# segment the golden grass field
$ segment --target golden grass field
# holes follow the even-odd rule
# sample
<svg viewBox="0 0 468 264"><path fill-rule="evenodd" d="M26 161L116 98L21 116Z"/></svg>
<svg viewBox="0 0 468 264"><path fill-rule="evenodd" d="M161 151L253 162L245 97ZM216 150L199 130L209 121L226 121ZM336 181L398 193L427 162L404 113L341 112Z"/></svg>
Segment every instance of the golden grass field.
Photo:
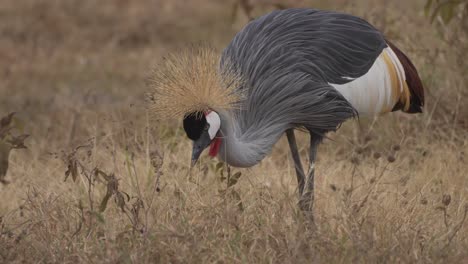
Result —
<svg viewBox="0 0 468 264"><path fill-rule="evenodd" d="M9 167L3 179L10 184L0 184L0 263L11 263L310 263L468 263L468 152L467 26L454 21L446 26L431 22L424 14L424 0L284 1L289 6L305 6L338 10L364 17L380 29L412 59L419 71L426 89L425 113L417 115L388 114L375 120L348 121L337 133L331 133L319 150L316 173L315 230L304 218L297 206L296 178L286 141L282 138L269 157L251 169L230 168L230 182L225 179L228 169L204 155L195 169L189 170L191 145L181 128L181 120L159 123L153 120L145 107L144 95L148 88L145 83L153 66L166 54L193 43L205 42L221 50L248 20L241 10L234 14L233 1L205 0L178 1L150 0L133 1L117 0L1 0L0 8L0 118L15 111L12 134L30 134L24 143L29 149L12 149L9 158ZM273 9L262 0L254 9L255 17ZM301 154L306 157L308 141L306 134L299 134Z"/></svg>

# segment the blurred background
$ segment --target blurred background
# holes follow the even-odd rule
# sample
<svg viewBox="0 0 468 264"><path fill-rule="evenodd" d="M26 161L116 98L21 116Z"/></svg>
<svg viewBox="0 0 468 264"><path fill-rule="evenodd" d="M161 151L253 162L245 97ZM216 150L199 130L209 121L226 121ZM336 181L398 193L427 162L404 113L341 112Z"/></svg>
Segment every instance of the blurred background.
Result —
<svg viewBox="0 0 468 264"><path fill-rule="evenodd" d="M0 4L0 113L5 114L11 111L19 112L28 122L43 123L55 115L67 112L103 111L108 112L113 108L123 110L132 104L141 105L143 94L147 89L144 82L150 70L164 54L193 43L206 42L221 50L250 19L275 9L291 7L308 7L337 10L364 17L382 31L408 55L416 65L426 87L427 97L426 111L431 113L431 121L441 125L459 126L466 129L468 117L467 90L467 36L466 1L396 0L337 0L333 1L313 0L188 0L141 0L137 1L123 0L2 0Z"/></svg>

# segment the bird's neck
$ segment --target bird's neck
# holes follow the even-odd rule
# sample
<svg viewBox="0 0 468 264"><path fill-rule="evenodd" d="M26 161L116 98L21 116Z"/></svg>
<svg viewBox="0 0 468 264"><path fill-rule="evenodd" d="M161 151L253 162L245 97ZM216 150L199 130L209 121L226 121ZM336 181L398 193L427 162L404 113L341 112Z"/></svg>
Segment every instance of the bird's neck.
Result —
<svg viewBox="0 0 468 264"><path fill-rule="evenodd" d="M231 113L221 113L221 130L220 128L221 143L218 155L219 158L232 166L239 167L250 167L255 165L261 161L267 155L271 152L273 145L279 140L285 129L271 129L271 127L252 127L246 130L241 129L239 122Z"/></svg>

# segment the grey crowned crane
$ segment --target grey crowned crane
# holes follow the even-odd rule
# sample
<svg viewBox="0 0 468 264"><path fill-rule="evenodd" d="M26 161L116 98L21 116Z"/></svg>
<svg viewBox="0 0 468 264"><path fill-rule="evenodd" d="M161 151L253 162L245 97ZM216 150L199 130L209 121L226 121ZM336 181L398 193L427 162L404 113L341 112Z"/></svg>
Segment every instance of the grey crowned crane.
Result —
<svg viewBox="0 0 468 264"><path fill-rule="evenodd" d="M150 105L154 113L161 117L183 117L183 126L188 137L193 141L192 164L195 164L203 150L209 147L209 155L217 157L234 167L250 167L256 165L270 153L274 144L286 133L297 176L300 208L306 211L312 211L314 192L314 166L318 147L327 131L335 131L345 120L361 115L376 115L399 110L408 113L421 113L424 102L423 87L416 69L406 55L384 37L384 35L363 19L348 14L310 9L287 9L270 13L248 23L234 38L220 56L210 49L201 49L194 52L184 52L169 56L155 71L151 81ZM309 168L306 176L302 166L295 139L294 130L300 128L310 132Z"/></svg>

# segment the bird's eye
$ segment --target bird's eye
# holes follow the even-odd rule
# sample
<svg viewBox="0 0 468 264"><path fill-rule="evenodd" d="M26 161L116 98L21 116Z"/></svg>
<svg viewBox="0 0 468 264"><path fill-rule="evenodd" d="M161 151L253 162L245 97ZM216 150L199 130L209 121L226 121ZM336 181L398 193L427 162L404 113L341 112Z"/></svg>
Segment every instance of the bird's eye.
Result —
<svg viewBox="0 0 468 264"><path fill-rule="evenodd" d="M211 126L207 123L204 128L205 131L208 131L210 127Z"/></svg>

